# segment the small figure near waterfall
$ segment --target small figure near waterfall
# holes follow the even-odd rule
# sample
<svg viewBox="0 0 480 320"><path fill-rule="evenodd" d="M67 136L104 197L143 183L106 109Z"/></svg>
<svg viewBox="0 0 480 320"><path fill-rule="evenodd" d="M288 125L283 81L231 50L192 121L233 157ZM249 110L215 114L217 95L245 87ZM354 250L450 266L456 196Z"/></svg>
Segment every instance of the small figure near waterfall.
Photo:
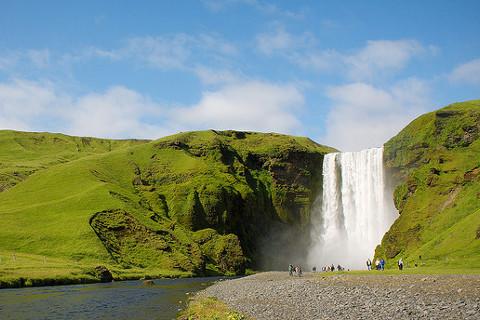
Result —
<svg viewBox="0 0 480 320"><path fill-rule="evenodd" d="M401 257L398 261L398 267L401 272L403 269L403 261Z"/></svg>
<svg viewBox="0 0 480 320"><path fill-rule="evenodd" d="M366 262L367 268L370 272L372 264L372 263L370 259L368 258L368 259Z"/></svg>
<svg viewBox="0 0 480 320"><path fill-rule="evenodd" d="M377 258L375 262L375 266L376 270L380 270L381 266L380 265L380 260Z"/></svg>
<svg viewBox="0 0 480 320"><path fill-rule="evenodd" d="M288 268L289 274L289 276L293 276L293 274L294 268L292 264L289 264Z"/></svg>
<svg viewBox="0 0 480 320"><path fill-rule="evenodd" d="M316 271L316 266L313 266L312 271L313 272L315 273Z"/></svg>
<svg viewBox="0 0 480 320"><path fill-rule="evenodd" d="M385 260L382 258L380 261L380 265L382 272L384 270L385 266Z"/></svg>
<svg viewBox="0 0 480 320"><path fill-rule="evenodd" d="M297 265L296 267L295 265L294 271L295 269L295 274L300 277L302 276L302 270L301 266Z"/></svg>

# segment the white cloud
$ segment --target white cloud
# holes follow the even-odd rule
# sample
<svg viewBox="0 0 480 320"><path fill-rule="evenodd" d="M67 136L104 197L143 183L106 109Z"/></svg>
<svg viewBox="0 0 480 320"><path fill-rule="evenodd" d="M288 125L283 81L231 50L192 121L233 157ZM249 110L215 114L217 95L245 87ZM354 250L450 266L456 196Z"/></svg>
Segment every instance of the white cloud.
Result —
<svg viewBox="0 0 480 320"><path fill-rule="evenodd" d="M281 24L275 30L259 34L255 37L257 50L266 55L270 55L276 53L281 53L288 57L295 54L299 50L311 47L315 42L314 36L309 33L305 33L297 35L287 32Z"/></svg>
<svg viewBox="0 0 480 320"><path fill-rule="evenodd" d="M458 66L451 72L449 78L452 82L472 84L480 84L480 58L478 58L465 63Z"/></svg>
<svg viewBox="0 0 480 320"><path fill-rule="evenodd" d="M378 74L382 75L390 72L394 72L403 69L413 56L423 53L425 49L418 41L412 40L379 40L375 41L368 41L366 46L353 55L349 55L344 57L345 64L349 70L349 77L355 80L370 79Z"/></svg>
<svg viewBox="0 0 480 320"><path fill-rule="evenodd" d="M157 138L167 133L155 120L161 119L162 108L137 92L119 86L110 88L105 93L93 93L78 97L60 93L52 84L44 84L22 80L15 80L10 83L0 83L0 128L31 131L55 131L70 134L111 138Z"/></svg>
<svg viewBox="0 0 480 320"><path fill-rule="evenodd" d="M190 39L186 34L178 34L171 37L147 37L133 38L128 40L126 48L121 49L122 55L134 58L144 62L149 65L162 69L179 68L183 68L190 55L189 43Z"/></svg>
<svg viewBox="0 0 480 320"><path fill-rule="evenodd" d="M341 68L343 63L342 61L342 57L337 51L333 50L326 50L322 51L310 52L299 54L295 53L290 56L290 60L302 67L306 69L312 69L318 71L322 71L333 70Z"/></svg>
<svg viewBox="0 0 480 320"><path fill-rule="evenodd" d="M428 86L422 81L415 79L410 79L398 83L391 87L383 89L364 83L358 82L340 86L332 87L326 92L333 104L326 120L326 134L319 141L345 151L356 151L367 148L381 146L417 116L425 112L430 104L428 96Z"/></svg>
<svg viewBox="0 0 480 320"><path fill-rule="evenodd" d="M269 55L276 51L283 50L291 48L294 44L294 40L293 36L289 33L282 29L279 29L274 32L264 33L257 35L256 40L258 50L265 54Z"/></svg>
<svg viewBox="0 0 480 320"><path fill-rule="evenodd" d="M18 51L2 52L0 56L0 71L10 71L14 70L19 67L34 68L44 69L50 65L51 57L51 52L47 49L30 49L28 50Z"/></svg>
<svg viewBox="0 0 480 320"><path fill-rule="evenodd" d="M83 96L75 100L71 107L63 112L63 116L69 124L67 132L71 134L113 138L126 138L130 137L141 138L157 138L167 133L159 125L151 121L156 118L161 120L162 108L149 99L134 91L121 86L110 87L105 93L94 93Z"/></svg>
<svg viewBox="0 0 480 320"><path fill-rule="evenodd" d="M93 58L103 58L113 60L119 60L121 57L120 52L118 52L114 50L106 50L94 47L88 47L81 50L81 51L79 55L66 55L65 57L70 59L79 60Z"/></svg>
<svg viewBox="0 0 480 320"><path fill-rule="evenodd" d="M181 33L172 35L155 37L149 36L132 38L127 41L126 46L119 49L106 52L115 59L131 59L159 69L180 69L194 71L193 65L202 57L208 58L212 64L216 60L220 60L225 56L231 56L237 53L236 47L232 44L215 35L209 34L201 34L194 36Z"/></svg>
<svg viewBox="0 0 480 320"><path fill-rule="evenodd" d="M45 68L49 66L50 62L50 51L47 49L44 49L40 50L28 50L26 53L27 56L33 64L35 66L38 68Z"/></svg>
<svg viewBox="0 0 480 320"><path fill-rule="evenodd" d="M216 54L214 53L225 55L234 55L238 53L238 51L235 45L229 42L222 39L218 36L213 34L206 34L204 33L190 39L192 47L197 47L205 50L211 53Z"/></svg>
<svg viewBox="0 0 480 320"><path fill-rule="evenodd" d="M13 68L17 63L19 59L20 58L18 54L13 54L9 53L11 54L6 54L0 55L0 71L5 70L7 70Z"/></svg>
<svg viewBox="0 0 480 320"><path fill-rule="evenodd" d="M53 85L22 80L15 80L9 83L0 83L0 128L33 131L53 131L76 135L110 138L156 138L179 131L205 129L231 129L261 131L269 131L289 133L294 132L300 125L297 115L303 104L303 94L292 84L275 84L257 81L239 81L223 86L215 91L204 92L199 102L187 107L166 107L137 92L121 86L115 86L101 92L75 96L63 93Z"/></svg>
<svg viewBox="0 0 480 320"><path fill-rule="evenodd" d="M47 113L55 114L58 109L60 104L67 102L68 104L68 99L57 94L53 89L51 85L47 83L41 86L33 82L22 80L15 80L10 83L0 83L0 127L6 129L29 130L35 130L35 124L43 120L41 118ZM43 126L49 126L46 122Z"/></svg>
<svg viewBox="0 0 480 320"><path fill-rule="evenodd" d="M210 85L225 84L239 82L242 77L238 75L229 70L221 69L220 70L208 68L204 66L199 66L195 68L195 73L203 84Z"/></svg>
<svg viewBox="0 0 480 320"><path fill-rule="evenodd" d="M414 57L419 56L428 52L434 54L437 49L431 46L424 46L417 41L413 40L383 40L367 41L364 47L349 53L341 52L331 49L322 50L314 49L312 45L313 40L309 40L309 45L293 50L286 56L289 60L302 67L309 70L322 71L335 71L346 76L349 80L358 81L366 81L381 80L386 76L393 74L405 68ZM294 39L299 38L294 35L289 34L289 38Z"/></svg>
<svg viewBox="0 0 480 320"><path fill-rule="evenodd" d="M250 81L226 86L216 91L204 93L200 102L190 107L176 109L171 115L171 121L177 123L182 127L193 129L211 128L216 129L231 129L270 132L279 132L290 133L299 127L300 123L296 115L303 104L303 96L297 88L291 85L281 85L255 81Z"/></svg>
<svg viewBox="0 0 480 320"><path fill-rule="evenodd" d="M180 70L190 72L198 76L206 76L204 70L197 71L199 62L206 60L212 67L208 69L211 70L217 65L220 70L227 60L238 53L236 46L215 34L205 33L194 35L190 35L182 33L168 35L135 37L127 39L123 45L117 48L107 50L96 47L88 47L75 54L67 54L63 56L62 62L67 64L92 59L107 59L113 61L131 62L157 69L166 70Z"/></svg>

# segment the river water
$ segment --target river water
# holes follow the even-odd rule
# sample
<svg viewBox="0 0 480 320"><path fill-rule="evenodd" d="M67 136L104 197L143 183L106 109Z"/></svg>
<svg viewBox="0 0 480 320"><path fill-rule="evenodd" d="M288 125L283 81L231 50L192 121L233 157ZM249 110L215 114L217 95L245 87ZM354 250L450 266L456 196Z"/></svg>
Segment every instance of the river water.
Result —
<svg viewBox="0 0 480 320"><path fill-rule="evenodd" d="M151 286L145 286L142 281L129 281L95 284L59 286L13 289L0 289L0 320L13 319L17 320L26 319L129 319L174 319L180 308L184 307L189 293L201 290L221 278L215 277L207 278L167 279L154 279L155 285Z"/></svg>

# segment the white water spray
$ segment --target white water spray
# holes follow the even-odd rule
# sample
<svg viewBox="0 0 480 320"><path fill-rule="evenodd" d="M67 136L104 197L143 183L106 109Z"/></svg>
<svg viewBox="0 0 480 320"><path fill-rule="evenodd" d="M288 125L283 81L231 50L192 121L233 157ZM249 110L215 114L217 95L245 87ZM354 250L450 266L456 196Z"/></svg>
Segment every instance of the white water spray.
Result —
<svg viewBox="0 0 480 320"><path fill-rule="evenodd" d="M352 269L364 268L365 262L368 258L372 258L376 246L397 217L399 213L394 208L390 193L385 190L383 159L383 148L375 148L356 152L334 153L325 155L323 166L323 192L312 212L312 246L309 251L308 261L311 266L340 265Z"/></svg>

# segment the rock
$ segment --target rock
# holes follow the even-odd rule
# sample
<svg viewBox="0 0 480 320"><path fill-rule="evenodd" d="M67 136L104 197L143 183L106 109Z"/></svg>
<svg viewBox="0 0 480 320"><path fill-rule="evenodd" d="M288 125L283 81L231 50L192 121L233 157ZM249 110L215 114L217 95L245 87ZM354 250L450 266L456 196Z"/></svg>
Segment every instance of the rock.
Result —
<svg viewBox="0 0 480 320"><path fill-rule="evenodd" d="M113 278L113 277L110 271L104 266L98 266L94 268L95 276L95 277L101 281L102 282L112 282Z"/></svg>

